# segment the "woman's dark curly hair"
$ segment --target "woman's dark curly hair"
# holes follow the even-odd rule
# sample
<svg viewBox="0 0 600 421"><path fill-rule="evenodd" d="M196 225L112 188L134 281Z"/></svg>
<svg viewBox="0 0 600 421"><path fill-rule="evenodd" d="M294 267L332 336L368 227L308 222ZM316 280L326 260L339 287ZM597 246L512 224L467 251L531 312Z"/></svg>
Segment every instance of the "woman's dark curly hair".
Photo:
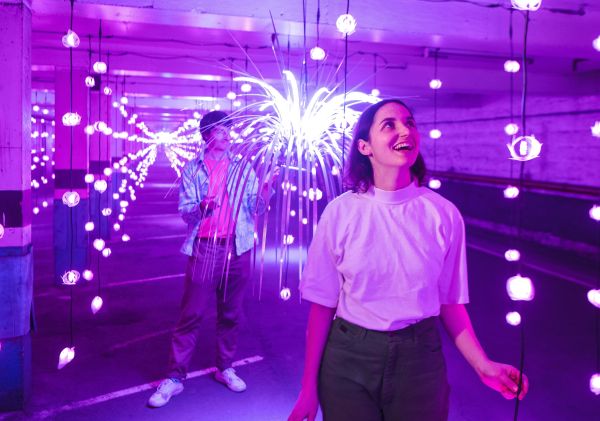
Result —
<svg viewBox="0 0 600 421"><path fill-rule="evenodd" d="M359 139L369 140L369 132L374 120L375 115L380 108L389 103L396 103L401 105L407 109L412 117L412 111L401 100L395 99L386 99L372 105L365 110L360 117L355 129L352 143L345 169L344 186L354 192L364 193L374 184L373 171L369 158L358 151ZM426 170L425 162L420 152L415 162L410 168L411 176L417 180L418 184L422 185L424 181Z"/></svg>

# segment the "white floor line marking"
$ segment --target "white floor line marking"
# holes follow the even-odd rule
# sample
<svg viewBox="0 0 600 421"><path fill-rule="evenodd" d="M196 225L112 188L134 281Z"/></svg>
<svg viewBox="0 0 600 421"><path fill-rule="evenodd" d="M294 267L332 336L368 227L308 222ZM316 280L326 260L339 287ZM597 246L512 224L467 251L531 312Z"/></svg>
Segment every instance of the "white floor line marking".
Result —
<svg viewBox="0 0 600 421"><path fill-rule="evenodd" d="M114 282L107 284L103 284L101 288L108 288L121 286L126 285L137 284L168 279L182 277L186 274L180 273L178 274L174 274L141 279L133 280L118 282ZM55 290L49 290L51 291L42 292L38 294L35 294L35 298L53 296L58 292L62 292ZM59 298L64 296L59 296Z"/></svg>
<svg viewBox="0 0 600 421"><path fill-rule="evenodd" d="M172 332L172 328L156 332L145 335L114 345L108 349L109 353L126 347L135 343L139 342L159 336Z"/></svg>
<svg viewBox="0 0 600 421"><path fill-rule="evenodd" d="M60 413L90 406L105 402L111 400L135 394L141 392L154 389L160 382L163 379L109 393L92 398L75 402L55 408L38 412L33 415L34 419L43 419L54 416ZM236 361L231 365L235 367L243 366L262 361L265 358L257 355ZM187 375L187 380L198 377L204 376L212 373L216 371L216 367L211 367L205 369L192 372Z"/></svg>
<svg viewBox="0 0 600 421"><path fill-rule="evenodd" d="M524 261L523 265L541 273L557 278L565 280L588 288L592 288L592 285L580 279L574 278L569 276L562 272L554 272L546 268L537 265L532 263L528 263ZM504 254L502 253L496 252L479 245L467 244L467 247L478 251L504 259Z"/></svg>

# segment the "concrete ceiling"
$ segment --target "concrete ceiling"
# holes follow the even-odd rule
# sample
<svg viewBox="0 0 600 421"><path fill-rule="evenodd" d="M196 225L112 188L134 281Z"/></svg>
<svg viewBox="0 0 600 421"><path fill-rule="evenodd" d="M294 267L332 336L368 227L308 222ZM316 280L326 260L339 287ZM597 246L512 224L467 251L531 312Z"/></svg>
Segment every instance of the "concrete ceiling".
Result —
<svg viewBox="0 0 600 421"><path fill-rule="evenodd" d="M111 78L125 89L148 122L181 122L195 107L207 104L206 99L215 96L222 98L230 88L230 69L245 70L245 48L249 54L248 72L279 84L280 68L288 66L297 74L301 73L304 50L303 1L268 0L254 1L231 0L203 1L181 0L80 0L75 3L74 29L83 41L74 56L76 66L89 68L88 39L91 46L93 62L98 56L98 30L102 20L102 56L108 51ZM503 63L510 55L509 28L511 0L350 0L350 12L358 19L357 31L349 37L348 85L368 91L376 84L384 95L411 97L423 107L429 106L431 95L427 82L433 77L433 52L438 51L438 73L444 84L439 96L441 106L448 103L475 106L508 93L510 77L503 70ZM527 47L530 60L530 94L535 95L580 95L600 93L600 53L592 48L592 41L600 35L600 1L543 0L542 9L531 14ZM33 0L33 80L35 89L53 89L54 68L68 66L68 54L59 40L68 27L69 1ZM337 17L345 11L346 1L321 0L320 45L329 53L326 62L319 65L318 83L331 85L343 79L344 41L334 25ZM309 50L316 42L317 0L306 0L306 45ZM524 14L512 12L515 56L522 55ZM309 86L317 82L316 63L309 60ZM279 33L274 50L272 34ZM522 82L520 74L514 79L517 86Z"/></svg>

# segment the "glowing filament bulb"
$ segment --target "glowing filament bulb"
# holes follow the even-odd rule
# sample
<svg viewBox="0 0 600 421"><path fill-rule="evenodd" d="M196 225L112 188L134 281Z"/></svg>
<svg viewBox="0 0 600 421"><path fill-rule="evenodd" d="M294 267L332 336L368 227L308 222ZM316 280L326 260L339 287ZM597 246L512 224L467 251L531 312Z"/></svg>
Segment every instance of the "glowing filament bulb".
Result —
<svg viewBox="0 0 600 421"><path fill-rule="evenodd" d="M110 216L112 213L112 209L110 208L103 208L101 211L102 215L105 216Z"/></svg>
<svg viewBox="0 0 600 421"><path fill-rule="evenodd" d="M510 298L515 301L531 301L534 297L535 293L533 284L530 278L526 277L523 277L519 274L512 277L507 280L507 292Z"/></svg>
<svg viewBox="0 0 600 421"><path fill-rule="evenodd" d="M100 251L104 249L105 245L105 241L103 239L99 238L93 241L93 246L96 250Z"/></svg>
<svg viewBox="0 0 600 421"><path fill-rule="evenodd" d="M62 199L63 204L71 208L76 206L78 205L80 201L80 197L78 193L72 191L68 191L63 194Z"/></svg>
<svg viewBox="0 0 600 421"><path fill-rule="evenodd" d="M506 314L506 322L512 326L516 326L520 325L521 321L521 317L520 313L514 311Z"/></svg>
<svg viewBox="0 0 600 421"><path fill-rule="evenodd" d="M93 135L95 133L95 129L93 125L88 125L84 128L84 132L88 135Z"/></svg>
<svg viewBox="0 0 600 421"><path fill-rule="evenodd" d="M350 14L341 14L336 21L336 26L338 30L342 35L346 36L350 35L355 32L357 24L356 19Z"/></svg>
<svg viewBox="0 0 600 421"><path fill-rule="evenodd" d="M314 61L321 61L325 59L326 54L324 50L319 46L314 46L310 51L310 58Z"/></svg>
<svg viewBox="0 0 600 421"><path fill-rule="evenodd" d="M590 391L596 395L600 395L600 373L596 373L591 376L589 384L590 388Z"/></svg>
<svg viewBox="0 0 600 421"><path fill-rule="evenodd" d="M95 226L93 222L89 221L90 222L86 222L85 227L84 225L85 231L89 232L93 231Z"/></svg>
<svg viewBox="0 0 600 421"><path fill-rule="evenodd" d="M107 72L107 67L106 63L101 61L98 61L93 64L93 71L99 74L103 74Z"/></svg>
<svg viewBox="0 0 600 421"><path fill-rule="evenodd" d="M243 83L240 87L240 90L244 93L249 93L252 89L252 88L251 84L247 83ZM194 117L198 119L201 117Z"/></svg>
<svg viewBox="0 0 600 421"><path fill-rule="evenodd" d="M92 271L88 269L87 269L83 272L82 276L85 280L89 281L93 280L94 276L94 275Z"/></svg>
<svg viewBox="0 0 600 421"><path fill-rule="evenodd" d="M95 86L95 80L93 76L87 76L85 79L85 83L86 87L91 88Z"/></svg>
<svg viewBox="0 0 600 421"><path fill-rule="evenodd" d="M39 214L40 210L39 207L35 207L33 208L33 212L35 215Z"/></svg>
<svg viewBox="0 0 600 421"><path fill-rule="evenodd" d="M232 101L236 99L237 95L233 91L229 91L226 95L227 99L232 100Z"/></svg>
<svg viewBox="0 0 600 421"><path fill-rule="evenodd" d="M0 225L0 239L4 236L5 230L3 225L1 223Z"/></svg>
<svg viewBox="0 0 600 421"><path fill-rule="evenodd" d="M588 301L593 305L598 308L600 308L600 289L591 289L587 294Z"/></svg>
<svg viewBox="0 0 600 421"><path fill-rule="evenodd" d="M92 301L91 304L91 310L93 314L95 314L102 308L103 302L102 298L99 296L95 296Z"/></svg>
<svg viewBox="0 0 600 421"><path fill-rule="evenodd" d="M599 138L600 138L600 121L596 121L594 125L590 127L592 135L593 136Z"/></svg>
<svg viewBox="0 0 600 421"><path fill-rule="evenodd" d="M100 193L102 193L106 190L108 186L106 181L104 180L96 180L94 183L94 189Z"/></svg>
<svg viewBox="0 0 600 421"><path fill-rule="evenodd" d="M505 133L510 136L514 135L519 132L519 127L517 124L513 123L508 123L504 128Z"/></svg>
<svg viewBox="0 0 600 421"><path fill-rule="evenodd" d="M511 155L511 159L517 160L522 162L531 160L539 157L541 150L543 144L541 143L533 136L521 136L513 140L513 142L507 146Z"/></svg>
<svg viewBox="0 0 600 421"><path fill-rule="evenodd" d="M376 88L373 88L371 91L371 96L378 97L380 96L380 90Z"/></svg>
<svg viewBox="0 0 600 421"><path fill-rule="evenodd" d="M439 179L431 178L428 183L429 188L436 190L440 188L441 186L441 182Z"/></svg>
<svg viewBox="0 0 600 421"><path fill-rule="evenodd" d="M108 167L103 169L103 173L106 177L110 177L112 174L112 169Z"/></svg>
<svg viewBox="0 0 600 421"><path fill-rule="evenodd" d="M79 125L81 121L81 117L78 113L74 112L68 112L63 115L62 120L63 125L69 127L75 126Z"/></svg>
<svg viewBox="0 0 600 421"><path fill-rule="evenodd" d="M543 0L511 0L512 7L518 10L527 11L536 11L540 8L542 1Z"/></svg>
<svg viewBox="0 0 600 421"><path fill-rule="evenodd" d="M283 241L284 245L289 245L293 244L295 239L293 235L292 235L289 234L284 236Z"/></svg>
<svg viewBox="0 0 600 421"><path fill-rule="evenodd" d="M600 221L600 206L596 205L593 205L591 209L590 207L589 214L590 218L596 221Z"/></svg>
<svg viewBox="0 0 600 421"><path fill-rule="evenodd" d="M429 87L434 90L439 89L442 87L442 81L439 79L432 79L429 83Z"/></svg>
<svg viewBox="0 0 600 421"><path fill-rule="evenodd" d="M73 360L75 356L75 352L74 347L65 347L61 352L59 356L59 360L57 368L60 370L68 364Z"/></svg>
<svg viewBox="0 0 600 421"><path fill-rule="evenodd" d="M512 60L506 60L504 64L504 71L510 73L517 73L520 69L520 65L518 61Z"/></svg>
<svg viewBox="0 0 600 421"><path fill-rule="evenodd" d="M103 88L103 93L108 96L110 96L112 94L112 90L109 86Z"/></svg>
<svg viewBox="0 0 600 421"><path fill-rule="evenodd" d="M80 45L80 40L78 36L75 32L70 29L69 29L67 33L62 38L62 43L64 47L69 48L76 48Z"/></svg>
<svg viewBox="0 0 600 421"><path fill-rule="evenodd" d="M291 291L289 288L285 287L281 289L280 294L280 298L285 301L289 300L291 296Z"/></svg>
<svg viewBox="0 0 600 421"><path fill-rule="evenodd" d="M518 250L514 249L507 249L504 255L506 260L510 262L512 262L519 261L520 257L520 253Z"/></svg>
<svg viewBox="0 0 600 421"><path fill-rule="evenodd" d="M119 231L121 228L120 224L118 223L114 223L113 226L114 231Z"/></svg>
<svg viewBox="0 0 600 421"><path fill-rule="evenodd" d="M503 193L505 198L510 199L514 199L519 196L520 191L519 191L518 187L514 186L509 186L504 189Z"/></svg>
<svg viewBox="0 0 600 421"><path fill-rule="evenodd" d="M438 129L432 129L431 131L430 129L429 135L431 139L437 139L441 138L442 134L442 132Z"/></svg>
<svg viewBox="0 0 600 421"><path fill-rule="evenodd" d="M75 285L79 279L80 277L80 273L76 270L70 270L66 272L61 276L62 283L65 285Z"/></svg>
<svg viewBox="0 0 600 421"><path fill-rule="evenodd" d="M102 250L102 255L106 258L108 258L111 254L111 249L107 247Z"/></svg>
<svg viewBox="0 0 600 421"><path fill-rule="evenodd" d="M123 98L122 96L120 100L121 104L126 105L128 104L128 98L124 96Z"/></svg>
<svg viewBox="0 0 600 421"><path fill-rule="evenodd" d="M123 242L127 242L130 241L130 236L127 234L123 234L121 238Z"/></svg>

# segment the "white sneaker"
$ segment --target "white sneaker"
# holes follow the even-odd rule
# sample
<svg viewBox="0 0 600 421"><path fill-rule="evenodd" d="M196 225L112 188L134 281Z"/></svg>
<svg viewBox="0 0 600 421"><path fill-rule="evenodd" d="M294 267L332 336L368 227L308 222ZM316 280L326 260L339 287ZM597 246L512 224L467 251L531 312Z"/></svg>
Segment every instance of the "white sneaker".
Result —
<svg viewBox="0 0 600 421"><path fill-rule="evenodd" d="M184 388L183 384L179 381L169 378L162 381L159 385L157 389L149 399L148 402L148 406L155 408L161 407L167 404L172 397L181 393Z"/></svg>
<svg viewBox="0 0 600 421"><path fill-rule="evenodd" d="M243 380L236 374L234 369L230 367L222 371L218 370L215 372L214 379L224 384L231 390L235 392L241 392L245 391L247 386Z"/></svg>

